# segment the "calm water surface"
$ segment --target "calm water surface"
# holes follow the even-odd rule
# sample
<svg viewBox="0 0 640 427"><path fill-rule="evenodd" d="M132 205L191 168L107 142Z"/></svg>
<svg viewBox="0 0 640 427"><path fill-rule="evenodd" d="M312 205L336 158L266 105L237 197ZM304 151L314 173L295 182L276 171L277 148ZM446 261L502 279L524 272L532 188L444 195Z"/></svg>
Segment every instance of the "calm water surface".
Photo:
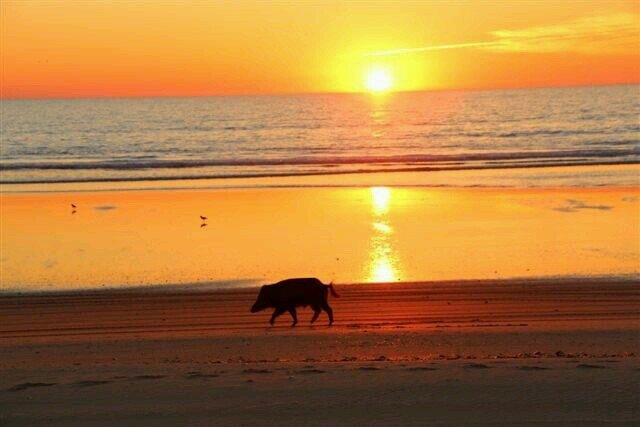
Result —
<svg viewBox="0 0 640 427"><path fill-rule="evenodd" d="M326 174L351 171L441 170L467 168L488 168L629 163L640 161L640 87L636 85L623 86L460 92L428 92L391 94L384 96L358 95L321 95L232 97L21 101L3 101L2 106L2 143L0 147L0 180L4 183L47 182L166 180L184 178L268 176L287 174ZM610 178L605 184L629 184L628 179L619 182Z"/></svg>

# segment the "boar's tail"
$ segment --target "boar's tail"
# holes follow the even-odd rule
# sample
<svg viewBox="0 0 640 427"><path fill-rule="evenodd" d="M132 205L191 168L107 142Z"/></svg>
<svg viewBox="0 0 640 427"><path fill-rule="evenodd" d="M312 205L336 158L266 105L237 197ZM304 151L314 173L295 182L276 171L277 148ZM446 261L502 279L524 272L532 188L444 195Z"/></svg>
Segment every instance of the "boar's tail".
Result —
<svg viewBox="0 0 640 427"><path fill-rule="evenodd" d="M334 286L332 281L328 286L332 296L336 298L340 298L340 296L335 290Z"/></svg>

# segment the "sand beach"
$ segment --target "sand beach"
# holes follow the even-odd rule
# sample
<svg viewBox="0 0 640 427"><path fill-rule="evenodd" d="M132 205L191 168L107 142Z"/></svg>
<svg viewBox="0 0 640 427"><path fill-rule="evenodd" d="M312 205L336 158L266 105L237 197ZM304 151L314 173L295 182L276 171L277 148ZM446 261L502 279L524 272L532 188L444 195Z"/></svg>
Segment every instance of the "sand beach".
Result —
<svg viewBox="0 0 640 427"><path fill-rule="evenodd" d="M267 327L269 313L248 313L257 292L253 289L201 292L162 291L141 293L134 290L33 296L8 296L0 299L2 369L0 387L3 425L147 425L151 416L155 425L264 425L269 423L323 425L337 423L432 425L603 425L633 425L640 421L639 378L640 284L634 279L553 280L444 282L393 284L336 284L342 298L331 300L337 322L329 329L324 314L314 326L308 326L311 311L299 311L300 325L291 329L289 317L281 316L274 327Z"/></svg>

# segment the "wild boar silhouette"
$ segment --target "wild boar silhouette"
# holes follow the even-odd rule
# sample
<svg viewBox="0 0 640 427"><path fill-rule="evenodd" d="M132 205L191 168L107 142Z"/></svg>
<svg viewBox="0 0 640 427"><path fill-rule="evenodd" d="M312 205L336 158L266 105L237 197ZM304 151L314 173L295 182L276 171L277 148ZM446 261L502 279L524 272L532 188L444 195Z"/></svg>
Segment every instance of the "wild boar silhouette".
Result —
<svg viewBox="0 0 640 427"><path fill-rule="evenodd" d="M270 324L273 325L277 317L288 311L291 315L293 319L292 327L297 324L297 316L296 307L302 307L311 306L314 312L311 323L316 321L322 310L326 312L329 318L329 325L333 324L333 311L328 302L328 294L330 291L333 297L339 297L332 284L326 285L316 278L292 278L269 285L265 285L261 287L256 301L252 307L250 312L255 313L271 307L275 308L270 320Z"/></svg>

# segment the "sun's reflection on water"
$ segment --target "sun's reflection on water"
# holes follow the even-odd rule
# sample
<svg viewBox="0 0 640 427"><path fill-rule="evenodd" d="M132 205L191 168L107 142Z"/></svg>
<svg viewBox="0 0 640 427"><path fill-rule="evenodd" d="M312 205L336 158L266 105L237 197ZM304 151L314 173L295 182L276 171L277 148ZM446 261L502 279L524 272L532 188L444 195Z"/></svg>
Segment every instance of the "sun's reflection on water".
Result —
<svg viewBox="0 0 640 427"><path fill-rule="evenodd" d="M368 269L366 281L371 282L392 282L400 280L397 256L392 244L392 237L394 230L389 221L388 213L389 214L392 197L392 189L387 187L372 187L370 189L372 204L372 232L370 248Z"/></svg>
<svg viewBox="0 0 640 427"><path fill-rule="evenodd" d="M389 205L391 198L391 189L387 187L371 187L370 190L372 198L373 210L374 216L380 217L384 216L388 213L389 209ZM386 218L382 218L380 219L386 220Z"/></svg>

